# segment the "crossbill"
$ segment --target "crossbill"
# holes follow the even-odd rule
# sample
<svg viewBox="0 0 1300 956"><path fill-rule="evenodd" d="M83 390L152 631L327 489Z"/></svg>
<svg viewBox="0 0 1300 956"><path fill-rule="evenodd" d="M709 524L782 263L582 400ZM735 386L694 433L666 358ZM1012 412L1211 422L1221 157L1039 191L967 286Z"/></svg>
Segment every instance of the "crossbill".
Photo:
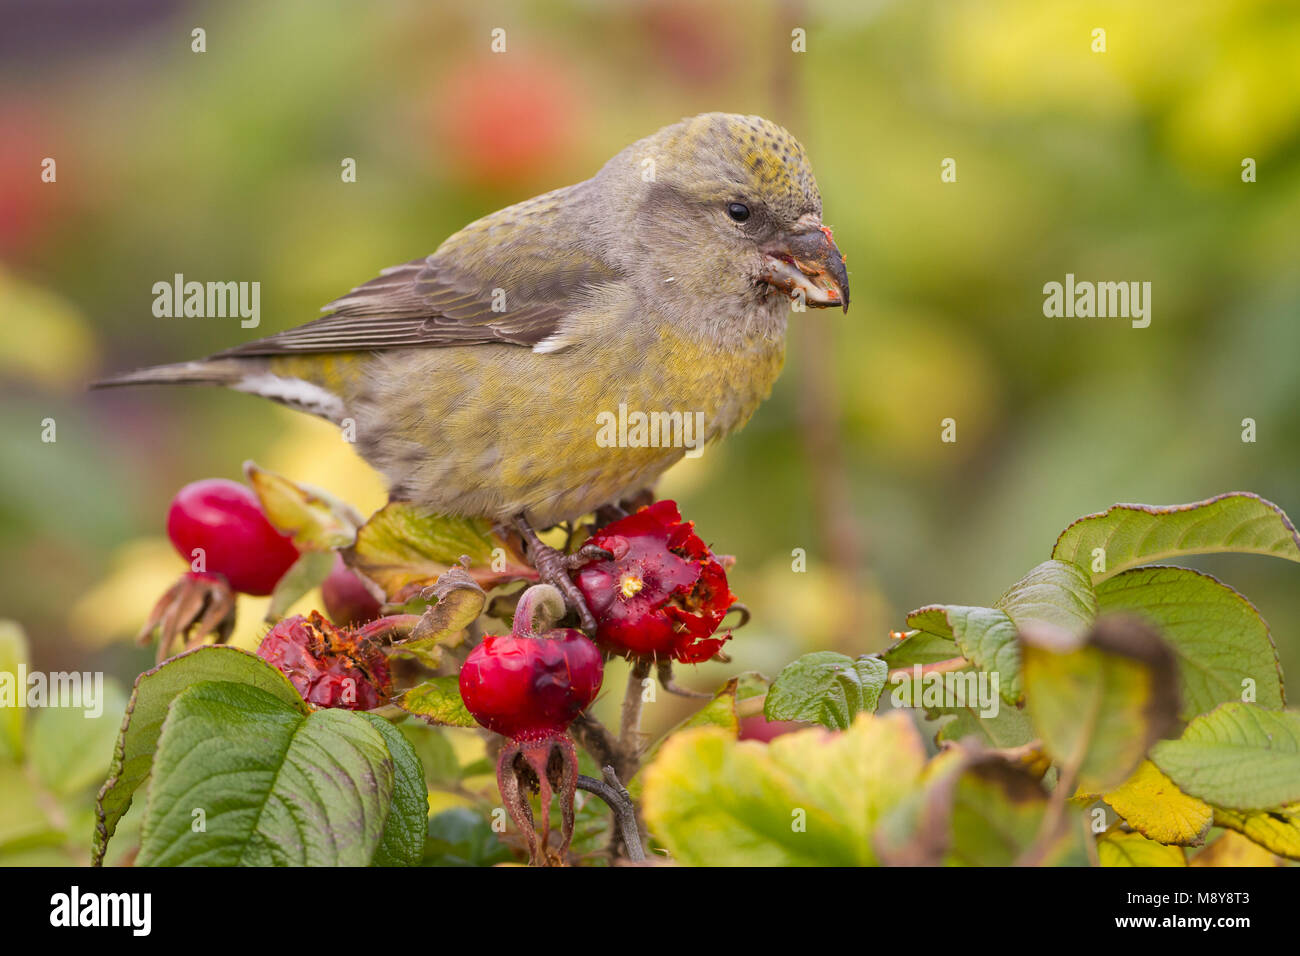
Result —
<svg viewBox="0 0 1300 956"><path fill-rule="evenodd" d="M594 177L494 212L449 237L432 255L390 268L326 306L324 317L200 360L140 369L95 385L206 384L252 393L353 428L358 452L387 478L392 498L418 502L444 514L481 517L538 529L569 521L649 487L689 450L681 441L627 442L628 448L597 440L600 413L655 413L704 425L696 441L711 442L742 426L769 394L783 363L786 322L794 307L848 307L849 288L844 259L823 224L820 194L804 149L788 131L758 116L707 113L670 125L620 151Z"/></svg>

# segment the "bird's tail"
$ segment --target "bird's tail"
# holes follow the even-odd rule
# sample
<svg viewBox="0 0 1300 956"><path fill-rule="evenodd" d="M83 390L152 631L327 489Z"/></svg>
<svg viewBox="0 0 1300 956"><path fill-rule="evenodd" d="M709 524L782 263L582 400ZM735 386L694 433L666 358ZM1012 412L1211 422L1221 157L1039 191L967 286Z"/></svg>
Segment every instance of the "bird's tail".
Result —
<svg viewBox="0 0 1300 956"><path fill-rule="evenodd" d="M234 386L249 373L248 364L231 360L214 359L192 361L147 367L101 379L90 383L89 388L94 389L143 385L197 385Z"/></svg>

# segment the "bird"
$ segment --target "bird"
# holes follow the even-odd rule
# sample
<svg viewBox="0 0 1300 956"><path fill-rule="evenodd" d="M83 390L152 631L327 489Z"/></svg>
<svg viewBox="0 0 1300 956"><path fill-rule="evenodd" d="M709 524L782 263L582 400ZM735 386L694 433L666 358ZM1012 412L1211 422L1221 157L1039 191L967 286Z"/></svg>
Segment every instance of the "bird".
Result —
<svg viewBox="0 0 1300 956"><path fill-rule="evenodd" d="M711 443L743 426L770 393L783 364L787 322L805 308L849 307L849 282L845 261L823 221L821 195L803 145L784 128L760 116L713 112L682 119L622 149L591 178L493 212L448 237L432 254L388 269L325 306L323 317L200 359L139 369L92 383L92 388L144 385L213 385L257 395L351 428L358 453L387 479L390 499L415 502L440 514L485 518L520 531L542 579L559 586L587 627L591 616L566 573L575 559L541 543L536 532L612 506L648 488L689 450L681 441L598 441L598 423L615 414L659 413L668 427L687 417L703 426L699 444Z"/></svg>

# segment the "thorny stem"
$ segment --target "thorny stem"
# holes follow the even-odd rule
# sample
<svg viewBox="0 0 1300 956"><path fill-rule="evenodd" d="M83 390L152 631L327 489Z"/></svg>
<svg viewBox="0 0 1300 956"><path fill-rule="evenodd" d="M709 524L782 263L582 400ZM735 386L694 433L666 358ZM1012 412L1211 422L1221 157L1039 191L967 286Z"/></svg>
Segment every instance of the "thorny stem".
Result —
<svg viewBox="0 0 1300 956"><path fill-rule="evenodd" d="M639 831L635 807L627 790L621 783L612 766L606 765L603 769L604 781L583 775L577 778L577 788L594 794L604 801L613 812L627 860L637 863L644 862L645 854Z"/></svg>

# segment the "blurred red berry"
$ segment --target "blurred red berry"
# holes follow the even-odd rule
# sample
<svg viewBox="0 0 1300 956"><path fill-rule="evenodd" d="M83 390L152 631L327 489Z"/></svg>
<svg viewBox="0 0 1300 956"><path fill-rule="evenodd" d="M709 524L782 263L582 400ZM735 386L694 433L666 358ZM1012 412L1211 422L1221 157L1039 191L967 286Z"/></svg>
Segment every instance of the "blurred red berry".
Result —
<svg viewBox="0 0 1300 956"><path fill-rule="evenodd" d="M597 697L603 676L603 659L597 647L582 632L572 629L555 629L540 637L512 635L486 637L469 655L460 672L460 691L467 709L482 726L513 739L539 739L560 734Z"/></svg>
<svg viewBox="0 0 1300 956"><path fill-rule="evenodd" d="M752 740L766 743L782 735L805 729L812 725L795 721L770 721L762 714L754 714L741 719L739 723L739 731L738 736L740 740Z"/></svg>
<svg viewBox="0 0 1300 956"><path fill-rule="evenodd" d="M438 151L455 166L459 175L470 181L496 187L510 187L539 180L560 164L575 140L575 121L580 111L575 86L562 60L512 54L464 64L443 79L438 95Z"/></svg>
<svg viewBox="0 0 1300 956"><path fill-rule="evenodd" d="M296 614L277 623L259 645L257 654L283 672L305 700L319 707L369 710L379 706L391 691L391 679L386 660L380 648L355 631L336 627L314 610L308 618Z"/></svg>
<svg viewBox="0 0 1300 956"><path fill-rule="evenodd" d="M341 555L336 555L334 567L321 586L323 600L330 618L335 624L353 626L368 623L381 615L381 605L358 576L346 564Z"/></svg>
<svg viewBox="0 0 1300 956"><path fill-rule="evenodd" d="M224 479L208 479L192 483L181 489L172 501L167 518L168 535L181 556L192 563L196 561L195 550L201 549L203 566L195 570L224 576L233 590L252 595L266 595L271 593L282 576L299 557L298 551L290 538L277 530L266 518L255 494L246 486Z"/></svg>
<svg viewBox="0 0 1300 956"><path fill-rule="evenodd" d="M712 637L736 597L729 591L724 567L694 531L692 522L683 522L675 502L663 499L598 530L589 542L610 552L614 559L591 562L577 571L576 582L598 622L597 638L620 654L695 663L710 659L730 636Z"/></svg>

